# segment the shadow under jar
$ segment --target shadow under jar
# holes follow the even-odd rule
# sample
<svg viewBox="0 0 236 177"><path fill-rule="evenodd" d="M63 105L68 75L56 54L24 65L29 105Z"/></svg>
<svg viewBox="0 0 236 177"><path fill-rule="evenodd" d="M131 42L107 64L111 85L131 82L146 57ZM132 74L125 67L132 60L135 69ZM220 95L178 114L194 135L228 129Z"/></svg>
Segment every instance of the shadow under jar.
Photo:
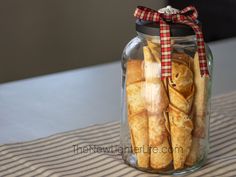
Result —
<svg viewBox="0 0 236 177"><path fill-rule="evenodd" d="M171 24L172 75L172 79L161 80L161 52L159 32L159 25L138 20L136 23L136 29L138 36L131 40L127 45L124 50L122 58L122 105L121 138L122 156L125 162L131 166L143 171L161 174L182 174L194 171L202 166L206 160L208 151L209 124L210 108L211 84L211 77L201 77L200 72L196 38L193 30L189 27L185 25L175 24ZM212 76L212 53L206 44L206 54L210 76Z"/></svg>

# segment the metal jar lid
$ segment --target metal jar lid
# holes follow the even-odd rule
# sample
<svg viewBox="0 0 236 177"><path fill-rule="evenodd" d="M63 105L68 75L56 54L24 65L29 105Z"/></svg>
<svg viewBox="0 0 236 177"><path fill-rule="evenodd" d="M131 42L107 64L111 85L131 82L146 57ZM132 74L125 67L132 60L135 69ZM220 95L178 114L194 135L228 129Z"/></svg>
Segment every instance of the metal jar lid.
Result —
<svg viewBox="0 0 236 177"><path fill-rule="evenodd" d="M147 21L140 20L136 20L136 31L141 33L153 36L159 36L160 34L160 24L158 23ZM184 36L195 35L195 33L193 29L190 26L182 24L179 24L168 22L170 26L170 35L173 37L179 37ZM179 10L177 9L172 8L171 6L167 6L166 8L163 8L157 11L160 13L164 13L173 14L179 12ZM199 22L198 23L199 25Z"/></svg>

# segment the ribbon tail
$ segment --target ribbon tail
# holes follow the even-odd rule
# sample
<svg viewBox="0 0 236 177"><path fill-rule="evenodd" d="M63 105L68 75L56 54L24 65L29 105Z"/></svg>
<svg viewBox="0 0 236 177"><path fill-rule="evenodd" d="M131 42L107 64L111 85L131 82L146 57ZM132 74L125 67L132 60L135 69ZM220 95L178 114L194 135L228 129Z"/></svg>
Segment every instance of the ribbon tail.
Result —
<svg viewBox="0 0 236 177"><path fill-rule="evenodd" d="M161 53L161 77L163 81L166 78L171 78L172 67L171 58L171 41L170 32L170 28L169 24L162 20L160 20L160 35Z"/></svg>
<svg viewBox="0 0 236 177"><path fill-rule="evenodd" d="M193 30L195 31L197 43L197 48L199 59L199 64L201 77L210 77L209 74L207 61L205 47L204 39L203 34L201 30L198 25L190 21L179 21L179 23L182 23L192 27Z"/></svg>

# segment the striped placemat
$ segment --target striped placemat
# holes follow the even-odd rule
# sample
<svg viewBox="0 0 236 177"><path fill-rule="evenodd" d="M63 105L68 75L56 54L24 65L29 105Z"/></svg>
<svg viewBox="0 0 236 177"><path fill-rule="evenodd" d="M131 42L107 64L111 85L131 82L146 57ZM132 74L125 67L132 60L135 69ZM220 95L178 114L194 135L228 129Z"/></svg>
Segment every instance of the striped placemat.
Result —
<svg viewBox="0 0 236 177"><path fill-rule="evenodd" d="M0 177L19 177L21 176L26 177L28 176L33 177L52 177L63 176L68 177L73 176L77 177L86 176L93 176L97 177L102 176L131 176L139 176L143 177L150 176L158 176L139 171L124 164L117 148L119 145L119 122L113 122L101 125L96 125L86 128L58 134L37 140L26 142L0 145ZM236 92L217 97L212 99L211 129L210 130L210 151L206 165L199 170L188 176L194 177L199 176L222 176L227 177L236 175Z"/></svg>

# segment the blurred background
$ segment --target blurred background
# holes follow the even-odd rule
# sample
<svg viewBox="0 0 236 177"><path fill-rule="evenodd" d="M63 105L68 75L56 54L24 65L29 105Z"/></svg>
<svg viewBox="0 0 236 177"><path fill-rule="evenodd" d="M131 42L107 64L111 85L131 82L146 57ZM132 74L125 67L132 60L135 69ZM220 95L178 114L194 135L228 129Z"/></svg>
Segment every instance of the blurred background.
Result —
<svg viewBox="0 0 236 177"><path fill-rule="evenodd" d="M123 49L127 42L136 35L134 23L133 12L137 5L143 5L157 9L161 8L168 4L170 4L180 9L190 4L195 5L199 11L200 19L203 24L203 29L206 41L208 42L235 36L236 32L235 28L236 16L234 12L236 4L236 0L226 0L223 2L219 0L209 0L205 1L201 0L172 0L168 1L160 0L82 0L9 0L0 0L0 83L52 73L72 69L119 60Z"/></svg>
<svg viewBox="0 0 236 177"><path fill-rule="evenodd" d="M149 0L95 0L9 0L0 0L0 82L4 82L61 71L118 60L120 59L123 48L130 39L136 35L135 30L133 14L135 7L139 4L149 6L157 9L165 5L165 1Z"/></svg>

